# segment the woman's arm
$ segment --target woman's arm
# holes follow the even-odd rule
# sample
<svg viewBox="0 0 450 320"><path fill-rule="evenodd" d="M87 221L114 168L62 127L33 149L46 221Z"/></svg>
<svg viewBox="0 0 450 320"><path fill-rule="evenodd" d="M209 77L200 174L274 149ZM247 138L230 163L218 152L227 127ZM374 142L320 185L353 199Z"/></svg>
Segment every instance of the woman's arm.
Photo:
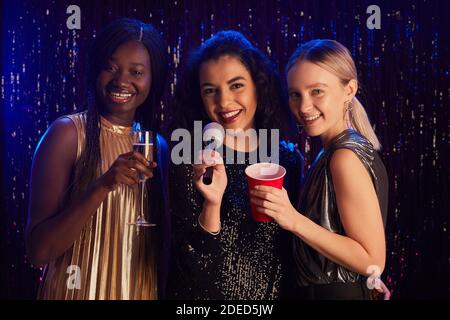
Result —
<svg viewBox="0 0 450 320"><path fill-rule="evenodd" d="M26 235L26 239L29 258L34 265L41 265L47 263L61 254L71 246L86 222L106 196L109 191L97 184L92 186L84 195L69 208L64 208L58 212L62 205L76 158L77 148L77 134L75 126L69 118L60 118L52 124L39 143L33 159L30 188L29 217Z"/></svg>
<svg viewBox="0 0 450 320"><path fill-rule="evenodd" d="M330 165L340 218L346 235L339 235L329 231L296 211L290 203L285 190L280 190L268 187L259 187L254 191L252 201L259 206L263 212L271 216L284 228L292 232L316 250L331 260L351 270L367 276L372 275L368 267L375 266L382 274L385 263L385 246L384 229L377 197L371 178L362 163L352 151L345 149L339 149L333 154Z"/></svg>
<svg viewBox="0 0 450 320"><path fill-rule="evenodd" d="M207 164L193 164L194 175L193 179L194 185L204 198L202 210L199 216L198 221L203 229L210 233L214 233L219 232L221 227L220 220L220 211L222 199L227 183L227 177L223 160L217 152L213 151L210 159L211 163ZM205 185L202 181L203 176L208 166L213 166L213 182L209 185Z"/></svg>
<svg viewBox="0 0 450 320"><path fill-rule="evenodd" d="M143 163L142 156L135 153L121 155L115 162L108 172L93 182L82 194L78 195L70 206L64 206L65 194L68 189L70 177L75 164L77 148L77 134L75 126L69 118L60 118L51 125L39 144L34 157L32 167L30 191L29 216L26 233L27 250L31 262L36 265L45 264L59 256L68 249L79 236L82 229L88 220L96 211L109 192L116 188L119 183L133 185L138 182L137 172L129 169L134 168L148 176L152 175Z"/></svg>
<svg viewBox="0 0 450 320"><path fill-rule="evenodd" d="M221 263L219 244L220 235L214 235L199 225L200 216L204 208L204 198L194 185L194 174L192 165L188 164L174 165L173 163L169 165L170 210L172 221L172 253L168 287L169 297L175 299L190 299L197 298L201 293L203 289L208 289L211 295L215 295L210 291L215 289L211 285L214 281L215 270ZM214 217L220 226L220 212L218 217ZM213 232L219 230L214 227L210 229ZM208 224L207 220L200 223Z"/></svg>

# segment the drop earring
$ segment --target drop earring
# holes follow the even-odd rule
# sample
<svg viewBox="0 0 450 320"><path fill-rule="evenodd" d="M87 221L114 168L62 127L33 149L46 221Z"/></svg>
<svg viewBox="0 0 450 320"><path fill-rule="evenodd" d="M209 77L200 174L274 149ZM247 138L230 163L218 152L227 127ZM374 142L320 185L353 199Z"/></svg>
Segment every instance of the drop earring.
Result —
<svg viewBox="0 0 450 320"><path fill-rule="evenodd" d="M346 122L347 128L349 129L353 129L352 122L352 115L353 103L352 101L348 101L346 104L344 117Z"/></svg>

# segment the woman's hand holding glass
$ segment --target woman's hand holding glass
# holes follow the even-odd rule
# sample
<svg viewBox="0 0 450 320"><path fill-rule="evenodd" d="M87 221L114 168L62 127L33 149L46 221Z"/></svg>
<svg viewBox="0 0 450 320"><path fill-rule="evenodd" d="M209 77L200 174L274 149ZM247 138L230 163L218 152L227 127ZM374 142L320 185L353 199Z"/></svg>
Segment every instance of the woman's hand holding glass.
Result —
<svg viewBox="0 0 450 320"><path fill-rule="evenodd" d="M130 151L130 152L122 154L117 158L111 166L98 180L101 185L110 191L116 190L119 184L124 184L129 186L133 186L139 183L139 177L141 173L146 179L152 178L153 176L152 169L156 167L156 162L148 162L143 155L136 151Z"/></svg>

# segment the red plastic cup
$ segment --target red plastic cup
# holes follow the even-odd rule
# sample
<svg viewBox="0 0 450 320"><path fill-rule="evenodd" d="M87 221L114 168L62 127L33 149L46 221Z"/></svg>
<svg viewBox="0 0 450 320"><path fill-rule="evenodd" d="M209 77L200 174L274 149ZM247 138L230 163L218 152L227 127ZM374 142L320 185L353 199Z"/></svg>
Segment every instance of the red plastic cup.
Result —
<svg viewBox="0 0 450 320"><path fill-rule="evenodd" d="M253 189L258 185L271 186L280 189L282 189L284 177L286 173L285 168L277 164L271 163L258 163L249 166L245 169L245 173L247 177L249 191ZM265 214L257 211L256 206L251 202L251 211L253 219L258 222L270 222L274 220Z"/></svg>

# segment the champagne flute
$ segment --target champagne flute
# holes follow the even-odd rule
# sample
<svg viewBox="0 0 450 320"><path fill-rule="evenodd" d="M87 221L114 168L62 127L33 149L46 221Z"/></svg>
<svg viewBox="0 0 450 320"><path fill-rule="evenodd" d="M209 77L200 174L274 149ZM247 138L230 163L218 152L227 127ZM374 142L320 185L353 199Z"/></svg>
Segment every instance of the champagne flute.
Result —
<svg viewBox="0 0 450 320"><path fill-rule="evenodd" d="M142 154L146 159L146 160L151 162L154 161L154 139L152 131L138 130L132 131L133 150L138 152ZM144 200L146 192L146 179L143 173L139 173L139 210L137 218L135 222L130 223L130 225L135 225L139 227L152 227L157 225L150 222L146 219L146 212L144 208Z"/></svg>

